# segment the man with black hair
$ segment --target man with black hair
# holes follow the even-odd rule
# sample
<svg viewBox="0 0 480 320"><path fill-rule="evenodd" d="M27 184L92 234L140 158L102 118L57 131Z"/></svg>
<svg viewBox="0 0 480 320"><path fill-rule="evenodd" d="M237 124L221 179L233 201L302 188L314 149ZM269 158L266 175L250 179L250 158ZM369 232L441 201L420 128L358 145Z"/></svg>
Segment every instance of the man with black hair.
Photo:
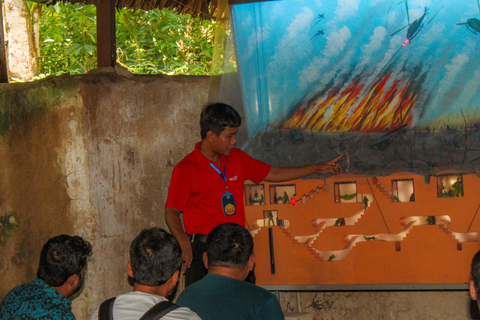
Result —
<svg viewBox="0 0 480 320"><path fill-rule="evenodd" d="M244 281L255 264L255 257L253 253L254 243L249 231L240 225L233 223L226 223L215 227L207 237L207 250L203 257L205 265L208 269L208 274L202 279L191 285L182 292L176 301L178 305L189 307L194 311L204 320L243 319L282 320L284 316L276 296L264 289L248 282Z"/></svg>
<svg viewBox="0 0 480 320"><path fill-rule="evenodd" d="M130 248L130 261L127 266L127 275L133 279L134 284L133 291L108 300L103 304L107 311L109 307L108 302L113 304L112 314L102 317L102 306L92 313L90 320L106 320L110 319L119 320L137 320L150 310L153 317L158 310L162 310L163 306L168 307L170 311L159 319L166 320L202 320L188 308L181 308L169 303L165 297L176 287L181 265L181 248L174 237L160 228L144 229L132 242Z"/></svg>
<svg viewBox="0 0 480 320"><path fill-rule="evenodd" d="M343 155L339 156L324 163L293 168L279 167L272 167L258 160L252 158L244 152L235 148L236 142L236 135L241 124L241 118L237 111L231 106L221 103L213 103L205 106L200 115L201 141L197 143L193 152L187 156L174 168L165 207L165 220L172 233L179 242L182 249L182 258L185 263L185 282L186 286L200 279L207 273L203 265L202 256L205 251L205 240L210 231L219 224L231 222L245 226L245 216L243 200L244 186L244 181L250 180L257 184L262 181L279 182L297 179L316 173L338 173L343 169L337 162ZM183 226L180 216L183 211Z"/></svg>
<svg viewBox="0 0 480 320"><path fill-rule="evenodd" d="M480 301L479 303L480 295L480 251L478 251L473 258L471 264L471 279L469 283L469 290L471 298L477 302L477 305L480 309ZM479 319L478 308L476 308L476 318Z"/></svg>
<svg viewBox="0 0 480 320"><path fill-rule="evenodd" d="M92 249L90 243L77 236L71 236L63 234L48 240L42 249L36 279L31 282L18 286L8 293L0 306L0 319L4 320L13 319L63 320L73 320L76 318L71 311L71 302L67 299L80 290L84 282L87 263L87 257L91 255Z"/></svg>

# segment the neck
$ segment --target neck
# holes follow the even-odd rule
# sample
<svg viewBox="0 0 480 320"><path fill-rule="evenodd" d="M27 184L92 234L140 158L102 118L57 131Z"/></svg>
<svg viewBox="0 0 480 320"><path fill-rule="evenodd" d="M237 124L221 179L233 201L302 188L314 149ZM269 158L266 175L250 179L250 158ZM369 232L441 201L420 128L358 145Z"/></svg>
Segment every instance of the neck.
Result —
<svg viewBox="0 0 480 320"><path fill-rule="evenodd" d="M159 286L151 286L143 285L136 283L134 283L133 291L143 292L147 293L161 296L166 297L168 293L168 287L166 284Z"/></svg>
<svg viewBox="0 0 480 320"><path fill-rule="evenodd" d="M232 268L220 266L209 266L208 271L209 274L216 274L244 281L247 278L249 271L246 265L244 268Z"/></svg>
<svg viewBox="0 0 480 320"><path fill-rule="evenodd" d="M209 160L213 162L218 163L220 166L221 159L221 155L216 152L210 148L210 146L208 142L208 140L204 139L200 145L199 148L200 153Z"/></svg>
<svg viewBox="0 0 480 320"><path fill-rule="evenodd" d="M65 285L64 285L57 287L52 287L56 290L63 296L66 298L70 297L72 294L71 290Z"/></svg>

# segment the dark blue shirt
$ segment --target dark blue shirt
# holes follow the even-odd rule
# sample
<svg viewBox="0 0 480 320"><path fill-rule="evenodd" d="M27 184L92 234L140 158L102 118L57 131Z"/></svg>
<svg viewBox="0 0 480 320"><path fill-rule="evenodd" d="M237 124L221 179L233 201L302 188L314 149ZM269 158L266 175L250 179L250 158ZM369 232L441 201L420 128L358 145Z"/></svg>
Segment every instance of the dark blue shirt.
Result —
<svg viewBox="0 0 480 320"><path fill-rule="evenodd" d="M71 302L56 290L40 279L37 278L31 282L16 287L6 295L0 306L0 320L20 319L31 320L75 320L75 317L71 311Z"/></svg>
<svg viewBox="0 0 480 320"><path fill-rule="evenodd" d="M199 315L204 320L223 320L227 319L244 320L283 320L285 319L277 297L265 289L244 281L224 276L210 273L200 280L190 285L181 293L176 301L176 304L184 307L188 307Z"/></svg>

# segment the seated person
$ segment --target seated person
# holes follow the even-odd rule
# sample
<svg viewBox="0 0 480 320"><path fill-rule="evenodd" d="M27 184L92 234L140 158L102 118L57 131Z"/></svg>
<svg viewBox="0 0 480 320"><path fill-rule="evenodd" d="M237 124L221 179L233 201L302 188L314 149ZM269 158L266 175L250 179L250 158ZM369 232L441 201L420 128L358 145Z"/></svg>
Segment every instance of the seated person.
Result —
<svg viewBox="0 0 480 320"><path fill-rule="evenodd" d="M264 289L253 284L244 281L249 273L254 268L255 258L253 254L253 239L248 230L236 223L225 223L214 228L207 237L207 250L204 254L204 262L209 272L203 279L188 286L179 296L176 303L179 305L191 308L204 320L245 319L265 319L280 320L284 318L280 305L276 296Z"/></svg>
<svg viewBox="0 0 480 320"><path fill-rule="evenodd" d="M71 311L71 302L67 299L79 291L83 284L85 276L85 271L87 264L87 257L93 252L90 243L77 236L71 236L63 234L49 239L43 247L41 251L37 277L31 282L16 287L6 295L0 307L0 319L4 320L13 319L65 320L73 320L76 318Z"/></svg>
<svg viewBox="0 0 480 320"><path fill-rule="evenodd" d="M116 297L113 304L112 318L116 320L138 320L150 309L161 302L168 301L165 297L176 287L182 260L182 255L180 247L176 239L170 234L159 228L144 229L133 241L130 247L130 261L127 266L127 273L129 277L133 278L134 284L133 291ZM160 319L167 320L178 320L182 319L191 320L202 320L193 312L187 308L175 308ZM99 307L91 315L90 320L100 319L105 320L109 319L100 316Z"/></svg>

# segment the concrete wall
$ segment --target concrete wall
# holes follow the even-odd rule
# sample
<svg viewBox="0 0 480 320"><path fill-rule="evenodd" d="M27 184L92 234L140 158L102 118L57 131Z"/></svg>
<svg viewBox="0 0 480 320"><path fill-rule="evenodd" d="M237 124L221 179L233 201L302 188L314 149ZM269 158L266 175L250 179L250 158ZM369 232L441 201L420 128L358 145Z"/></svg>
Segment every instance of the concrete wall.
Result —
<svg viewBox="0 0 480 320"><path fill-rule="evenodd" d="M199 140L199 113L207 98L209 79L205 77L191 77L143 76L125 77L115 74L53 77L32 83L0 85L0 298L17 285L35 278L40 248L47 239L61 233L77 234L89 240L94 246L94 254L89 264L86 285L72 304L77 319L84 320L102 300L131 289L124 269L128 261L128 245L141 229L156 226L164 227L163 210L173 166L192 150L194 143ZM278 295L286 312L309 312L314 319L468 319L468 297L466 292L370 292L308 293L283 292Z"/></svg>
<svg viewBox="0 0 480 320"><path fill-rule="evenodd" d="M130 289L125 271L128 260L128 247L133 238L144 228L155 226L165 227L163 213L172 167L185 156L199 139L199 112L207 99L208 77L188 77L136 76L130 79L113 74L101 76L90 75L54 77L34 83L1 86L0 91L2 136L0 140L0 216L10 212L14 213L0 247L0 297L4 296L12 287L35 277L40 249L47 239L61 233L79 234L94 245L94 254L90 262L85 289L74 301L74 311L79 319L85 319L100 301Z"/></svg>

